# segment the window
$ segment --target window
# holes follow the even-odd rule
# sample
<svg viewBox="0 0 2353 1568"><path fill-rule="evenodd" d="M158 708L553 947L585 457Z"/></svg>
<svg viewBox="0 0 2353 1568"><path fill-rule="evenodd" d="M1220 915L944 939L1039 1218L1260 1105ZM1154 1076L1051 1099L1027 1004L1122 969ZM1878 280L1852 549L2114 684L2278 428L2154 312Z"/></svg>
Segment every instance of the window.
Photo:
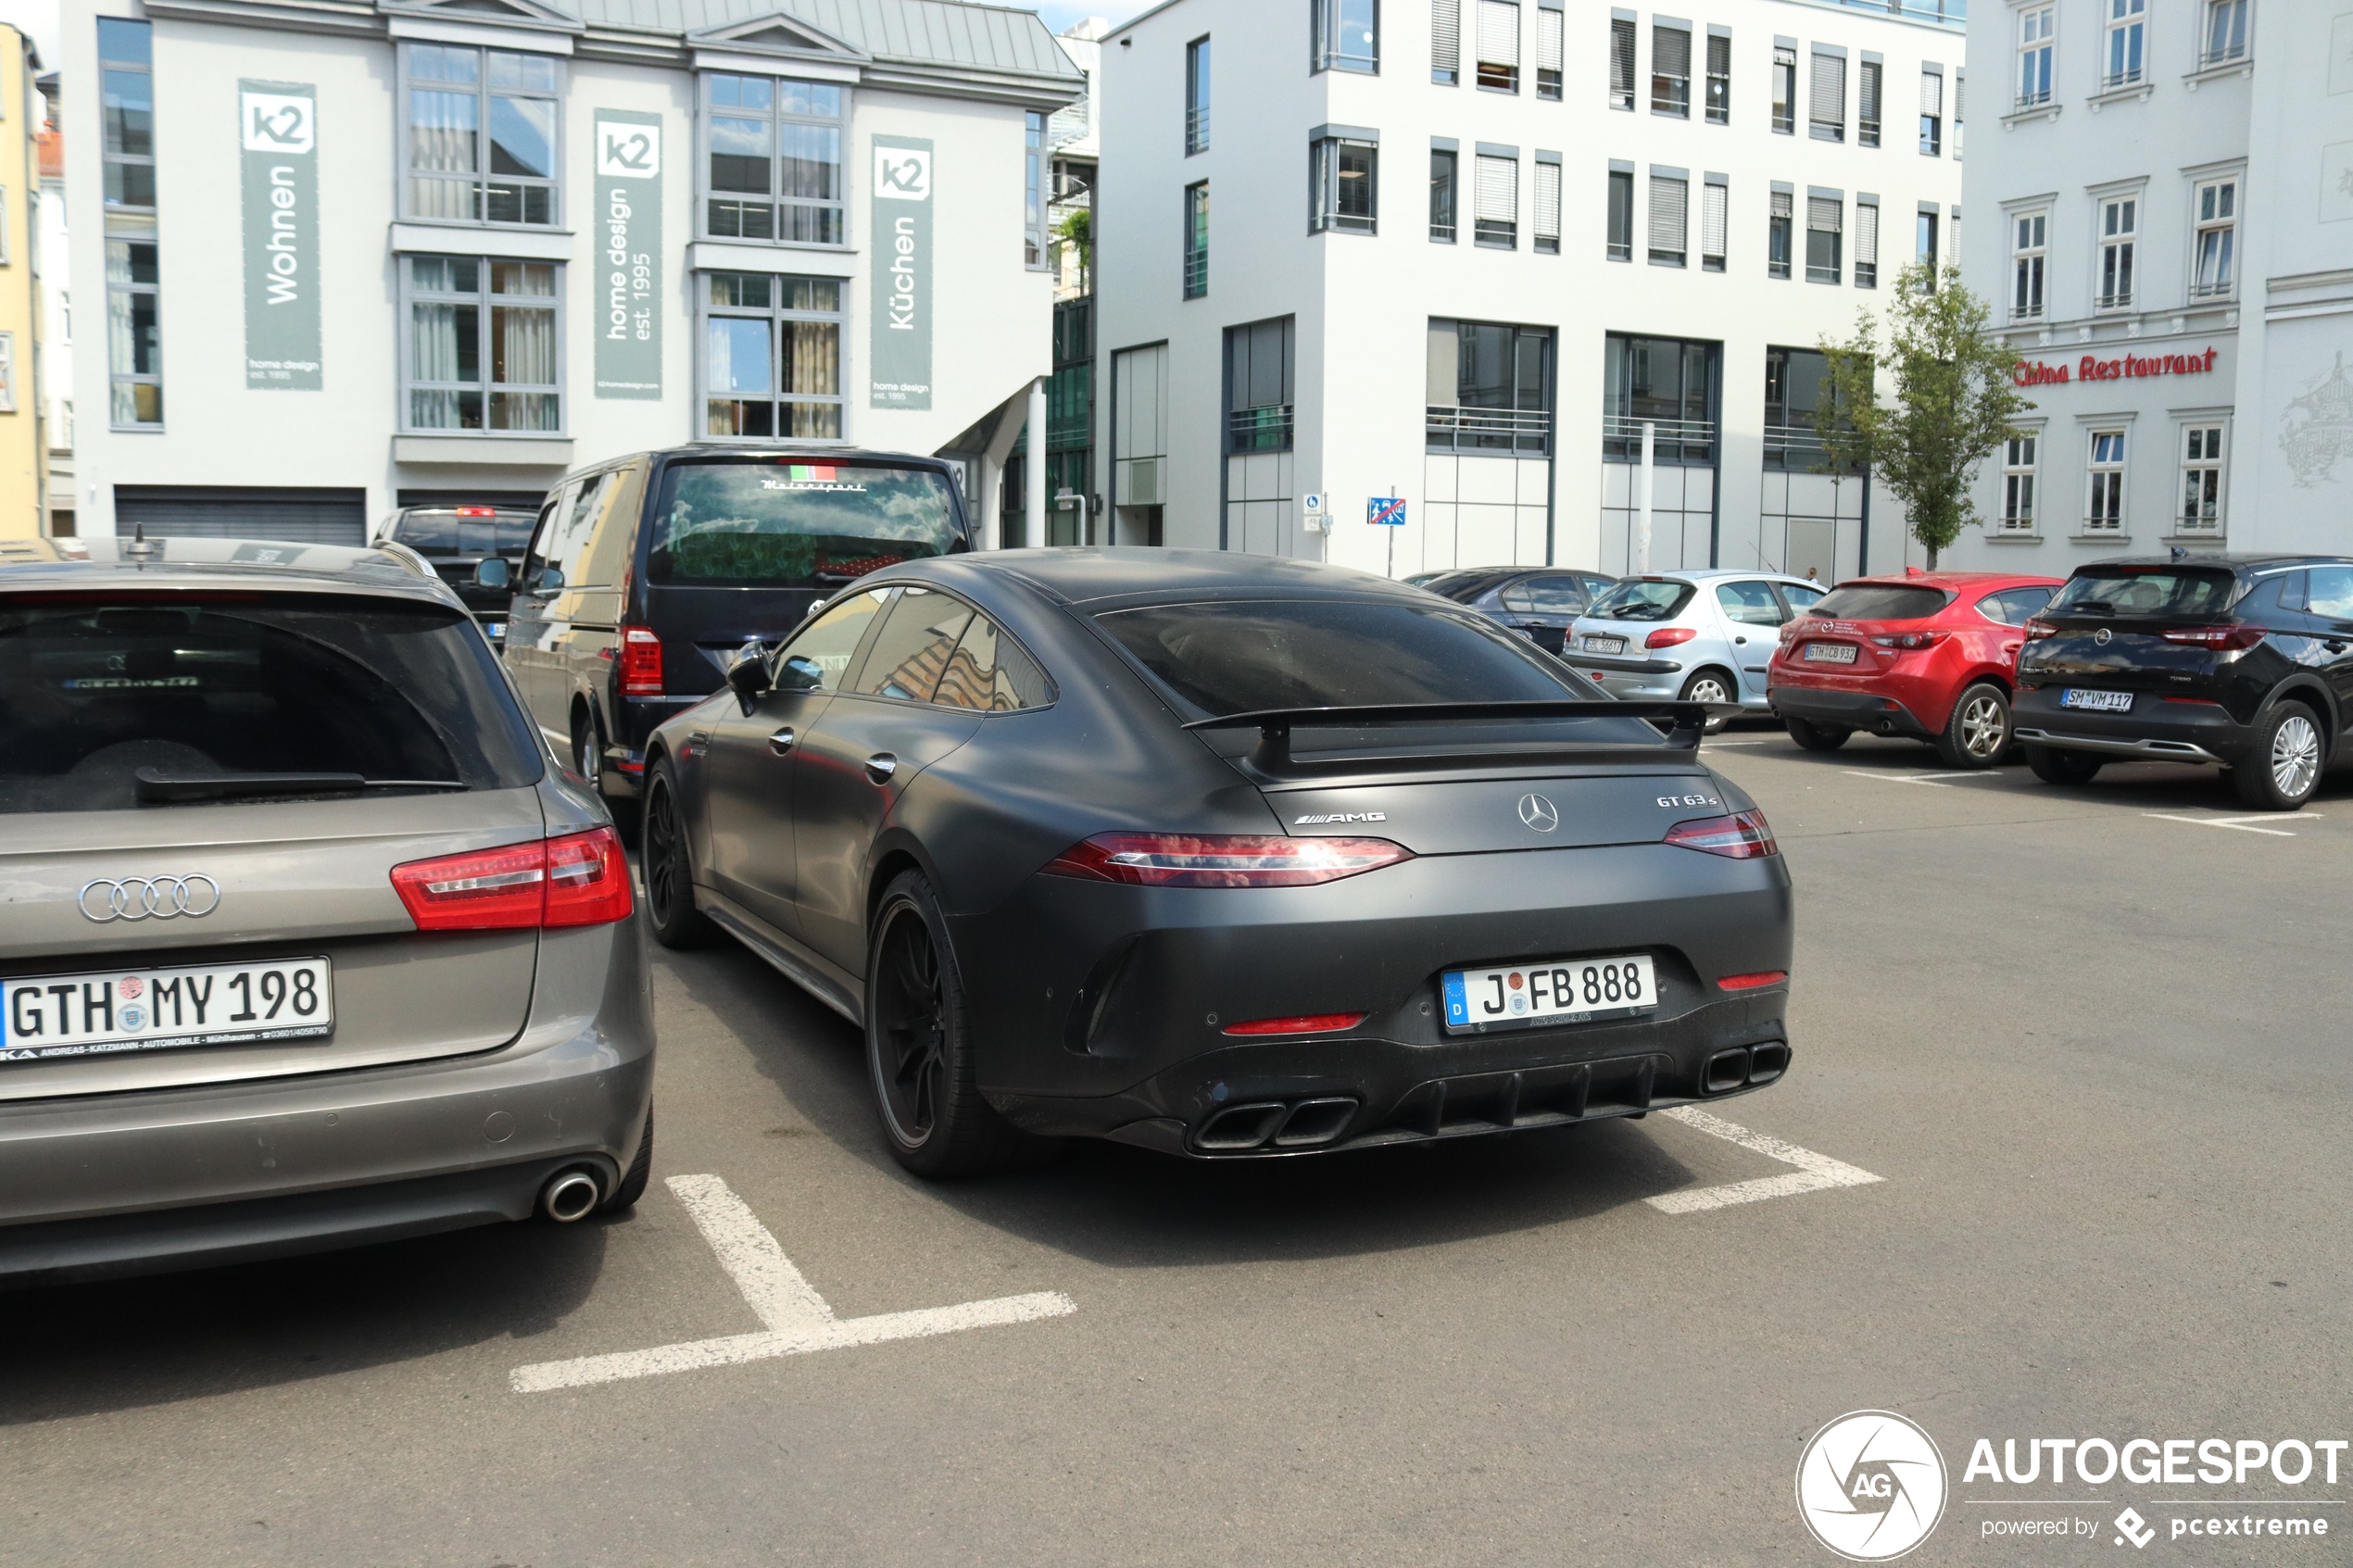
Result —
<svg viewBox="0 0 2353 1568"><path fill-rule="evenodd" d="M1951 112L1951 142L1953 157L1957 163L1963 157L1966 71L1956 68L1953 79Z"/></svg>
<svg viewBox="0 0 2353 1568"><path fill-rule="evenodd" d="M1635 107L1636 60L1636 24L1632 19L1613 18L1611 24L1610 76L1609 107L1630 112Z"/></svg>
<svg viewBox="0 0 2353 1568"><path fill-rule="evenodd" d="M840 439L844 433L841 362L842 283L837 279L711 271L700 277L707 435L767 439Z"/></svg>
<svg viewBox="0 0 2353 1568"><path fill-rule="evenodd" d="M1187 186L1185 193L1182 270L1183 298L1190 299L1206 295L1209 261L1209 185L1205 181Z"/></svg>
<svg viewBox="0 0 2353 1568"><path fill-rule="evenodd" d="M151 27L145 22L102 17L97 23L102 82L105 260L107 277L110 424L116 427L160 426L162 420L158 281L152 97Z"/></svg>
<svg viewBox="0 0 2353 1568"><path fill-rule="evenodd" d="M2088 533L2120 532L2123 521L2123 495L2125 433L2120 431L2104 431L2092 433L2089 488L2085 527Z"/></svg>
<svg viewBox="0 0 2353 1568"><path fill-rule="evenodd" d="M1652 264L1682 267L1686 265L1688 199L1688 182L1686 179L1664 176L1654 170L1650 182L1649 233L1648 257Z"/></svg>
<svg viewBox="0 0 2353 1568"><path fill-rule="evenodd" d="M1310 232L1332 231L1370 234L1376 232L1376 194L1377 147L1368 142L1325 137L1311 145L1311 179L1314 185Z"/></svg>
<svg viewBox="0 0 2353 1568"><path fill-rule="evenodd" d="M2000 532L2028 534L2035 531L2038 435L2031 433L2016 435L2006 442Z"/></svg>
<svg viewBox="0 0 2353 1568"><path fill-rule="evenodd" d="M1816 426L1818 409L1827 400L1835 403L1827 357L1817 349L1768 346L1767 350L1763 468L1768 470L1806 472L1822 463L1826 455Z"/></svg>
<svg viewBox="0 0 2353 1568"><path fill-rule="evenodd" d="M1882 62L1866 59L1860 64L1857 87L1857 145L1875 149L1881 145Z"/></svg>
<svg viewBox="0 0 2353 1568"><path fill-rule="evenodd" d="M1479 155L1476 158L1474 203L1475 240L1479 245L1514 248L1516 244L1516 157Z"/></svg>
<svg viewBox="0 0 2353 1568"><path fill-rule="evenodd" d="M1718 345L1710 343L1609 334L1604 347L1604 461L1640 462L1643 423L1655 425L1653 461L1658 465L1708 467L1715 463L1716 381L1719 361Z"/></svg>
<svg viewBox="0 0 2353 1568"><path fill-rule="evenodd" d="M1724 272L1727 265L1728 209L1728 186L1719 179L1712 177L1703 187L1702 231L1702 267L1706 271Z"/></svg>
<svg viewBox="0 0 2353 1568"><path fill-rule="evenodd" d="M1843 280L1843 198L1809 194L1806 242L1806 278L1810 282L1836 284Z"/></svg>
<svg viewBox="0 0 2353 1568"><path fill-rule="evenodd" d="M1540 157L1533 169L1533 249L1540 254L1558 254L1560 250L1561 219L1561 164Z"/></svg>
<svg viewBox="0 0 2353 1568"><path fill-rule="evenodd" d="M2045 6L2022 12L2019 24L2019 68L2017 107L2022 110L2049 104L2052 89L2052 63L2056 21L2056 6Z"/></svg>
<svg viewBox="0 0 2353 1568"><path fill-rule="evenodd" d="M1925 156L1941 156L1942 144L1944 79L1940 72L1923 70L1920 82L1919 152Z"/></svg>
<svg viewBox="0 0 2353 1568"><path fill-rule="evenodd" d="M1606 251L1607 260L1631 261L1632 246L1634 174L1629 169L1612 169L1608 175Z"/></svg>
<svg viewBox="0 0 2353 1568"><path fill-rule="evenodd" d="M1551 451L1551 367L1553 334L1549 328L1434 319L1428 323L1426 448L1444 452L1491 451L1543 457Z"/></svg>
<svg viewBox="0 0 2353 1568"><path fill-rule="evenodd" d="M1710 32L1706 47L1705 118L1708 124L1728 124L1730 105L1730 38L1723 33Z"/></svg>
<svg viewBox="0 0 2353 1568"><path fill-rule="evenodd" d="M1312 0L1314 27L1313 69L1377 73L1378 69L1378 0Z"/></svg>
<svg viewBox="0 0 2353 1568"><path fill-rule="evenodd" d="M1880 213L1876 198L1858 195L1856 213L1856 226L1854 247L1854 284L1859 288L1875 288L1877 283Z"/></svg>
<svg viewBox="0 0 2353 1568"><path fill-rule="evenodd" d="M2134 84L2142 81L2146 0L2107 0L2108 19L2103 87L2112 89Z"/></svg>
<svg viewBox="0 0 2353 1568"><path fill-rule="evenodd" d="M1430 156L1429 236L1434 243L1453 244L1456 238L1456 194L1458 154L1453 149L1432 149Z"/></svg>
<svg viewBox="0 0 2353 1568"><path fill-rule="evenodd" d="M1224 450L1229 453L1288 451L1293 447L1294 365L1294 318L1289 316L1226 330L1226 395L1228 409Z"/></svg>
<svg viewBox="0 0 2353 1568"><path fill-rule="evenodd" d="M1512 0L1478 0L1477 83L1480 88L1515 93L1518 90L1519 44L1519 6Z"/></svg>
<svg viewBox="0 0 2353 1568"><path fill-rule="evenodd" d="M1933 211L1921 211L1917 215L1916 231L1916 262L1927 270L1923 286L1927 292L1934 292L1939 266L1939 216Z"/></svg>
<svg viewBox="0 0 2353 1568"><path fill-rule="evenodd" d="M1691 34L1686 28L1654 25L1651 105L1653 113L1688 119L1690 115Z"/></svg>
<svg viewBox="0 0 2353 1568"><path fill-rule="evenodd" d="M15 333L11 332L0 332L0 412L12 413L17 412Z"/></svg>
<svg viewBox="0 0 2353 1568"><path fill-rule="evenodd" d="M2188 426L2183 432L2183 503L2177 525L2182 533L2208 533L2220 530L2223 428L2219 425Z"/></svg>
<svg viewBox="0 0 2353 1568"><path fill-rule="evenodd" d="M2247 51L2247 0L2208 0L2200 61L2201 68L2212 68L2245 58Z"/></svg>
<svg viewBox="0 0 2353 1568"><path fill-rule="evenodd" d="M2106 199L2099 204L2099 278L2096 303L2099 309L2128 309L2134 301L2134 270L2137 227L2137 200L2133 196Z"/></svg>
<svg viewBox="0 0 2353 1568"><path fill-rule="evenodd" d="M454 256L409 256L403 258L409 341L404 404L408 429L422 432L553 433L561 430L558 268L556 264Z"/></svg>
<svg viewBox="0 0 2353 1568"><path fill-rule="evenodd" d="M1771 193L1768 223L1768 277L1786 280L1792 276L1792 252L1793 212L1793 192L1777 190Z"/></svg>
<svg viewBox="0 0 2353 1568"><path fill-rule="evenodd" d="M1211 69L1211 39L1205 36L1188 44L1186 69L1187 97L1184 128L1184 151L1188 157L1206 151L1210 145ZM1440 8L1444 8L1449 0L1439 0Z"/></svg>
<svg viewBox="0 0 2353 1568"><path fill-rule="evenodd" d="M1565 54L1563 10L1546 6L1540 7L1536 15L1537 90L1539 98L1559 102L1563 96Z"/></svg>
<svg viewBox="0 0 2353 1568"><path fill-rule="evenodd" d="M704 81L708 188L704 213L705 233L711 237L837 245L846 241L843 155L843 89L834 84L708 72Z"/></svg>
<svg viewBox="0 0 2353 1568"><path fill-rule="evenodd" d="M1843 143L1844 136L1846 61L1843 56L1829 54L1818 48L1812 56L1809 104L1809 133L1813 139Z"/></svg>
<svg viewBox="0 0 2353 1568"><path fill-rule="evenodd" d="M1047 114L1031 110L1026 115L1024 260L1030 270L1045 270L1048 265L1046 162Z"/></svg>
<svg viewBox="0 0 2353 1568"><path fill-rule="evenodd" d="M1431 80L1435 84L1457 85L1460 79L1460 15L1462 0L1432 0L1432 40Z"/></svg>
<svg viewBox="0 0 2353 1568"><path fill-rule="evenodd" d="M2047 213L2020 214L2013 217L2013 281L2009 314L2013 322L2040 320L2044 315L2047 229Z"/></svg>
<svg viewBox="0 0 2353 1568"><path fill-rule="evenodd" d="M2235 178L2199 183L2194 197L2196 226L2195 249L2196 271L2192 288L2193 298L2228 297L2234 289Z"/></svg>
<svg viewBox="0 0 2353 1568"><path fill-rule="evenodd" d="M1793 134L1796 71L1796 56L1793 48L1778 46L1774 50L1771 82L1771 128L1776 133Z"/></svg>
<svg viewBox="0 0 2353 1568"><path fill-rule="evenodd" d="M555 56L419 41L402 45L405 83L405 216L485 223L552 226L558 222L559 63Z"/></svg>

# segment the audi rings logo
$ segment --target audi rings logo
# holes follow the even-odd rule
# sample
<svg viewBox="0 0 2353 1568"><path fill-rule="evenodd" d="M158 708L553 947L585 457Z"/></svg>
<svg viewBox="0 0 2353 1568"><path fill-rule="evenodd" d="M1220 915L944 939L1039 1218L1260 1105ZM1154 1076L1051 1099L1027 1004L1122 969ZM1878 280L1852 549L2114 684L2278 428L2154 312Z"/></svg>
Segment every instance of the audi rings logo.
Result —
<svg viewBox="0 0 2353 1568"><path fill-rule="evenodd" d="M201 918L214 911L221 898L220 884L210 877L200 873L195 875L94 880L82 886L77 902L85 918L99 923L150 919Z"/></svg>
<svg viewBox="0 0 2353 1568"><path fill-rule="evenodd" d="M1522 797L1517 804L1517 815L1526 826L1538 833L1550 833L1557 827L1559 820L1557 809L1548 798L1539 794L1530 793Z"/></svg>
<svg viewBox="0 0 2353 1568"><path fill-rule="evenodd" d="M1885 1562L1907 1554L1933 1531L1947 1503L1947 1474L1939 1449L1925 1430L1893 1411L1861 1411L1836 1419L1815 1435L1802 1454L1796 1478L1796 1499L1802 1518L1818 1541L1841 1558L1862 1562Z"/></svg>

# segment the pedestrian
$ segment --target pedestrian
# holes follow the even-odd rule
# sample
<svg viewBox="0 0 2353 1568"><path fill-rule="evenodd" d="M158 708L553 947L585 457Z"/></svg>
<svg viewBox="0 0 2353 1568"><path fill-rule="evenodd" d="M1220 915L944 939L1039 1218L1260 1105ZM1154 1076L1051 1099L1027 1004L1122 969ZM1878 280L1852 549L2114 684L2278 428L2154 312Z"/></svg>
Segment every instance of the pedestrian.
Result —
<svg viewBox="0 0 2353 1568"><path fill-rule="evenodd" d="M1805 574L1806 581L1811 583L1818 581L1818 568L1809 566Z"/></svg>

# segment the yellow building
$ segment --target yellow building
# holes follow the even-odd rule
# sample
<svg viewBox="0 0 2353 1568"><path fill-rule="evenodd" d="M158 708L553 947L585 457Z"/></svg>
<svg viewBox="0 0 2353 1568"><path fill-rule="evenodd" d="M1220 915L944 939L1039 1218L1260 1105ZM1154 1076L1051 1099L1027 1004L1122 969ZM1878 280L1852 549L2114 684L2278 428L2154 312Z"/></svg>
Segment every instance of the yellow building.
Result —
<svg viewBox="0 0 2353 1568"><path fill-rule="evenodd" d="M13 27L0 23L0 539L43 536L48 513L45 492L47 445L41 374L42 310L35 224L41 187L40 138L46 119L35 82L41 65L31 38Z"/></svg>

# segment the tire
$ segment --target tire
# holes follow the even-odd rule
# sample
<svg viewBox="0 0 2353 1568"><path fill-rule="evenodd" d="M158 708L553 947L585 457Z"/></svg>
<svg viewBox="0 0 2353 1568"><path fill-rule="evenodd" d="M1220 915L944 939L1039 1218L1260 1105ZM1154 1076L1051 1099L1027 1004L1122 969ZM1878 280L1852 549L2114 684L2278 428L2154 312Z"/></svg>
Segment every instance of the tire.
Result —
<svg viewBox="0 0 2353 1568"><path fill-rule="evenodd" d="M2292 811L2301 809L2316 792L2326 759L2325 727L2321 718L2300 701L2282 701L2258 721L2250 753L2231 771L2238 797L2250 807L2266 811Z"/></svg>
<svg viewBox="0 0 2353 1568"><path fill-rule="evenodd" d="M1992 683L1981 682L1963 689L1946 725L1932 743L1940 760L1949 769L1982 770L1997 764L2011 743L2012 721L2009 705L2004 692Z"/></svg>
<svg viewBox="0 0 2353 1568"><path fill-rule="evenodd" d="M616 1214L628 1211L641 1199L649 1184L654 1137L654 1110L649 1103L645 1122L638 1152L612 1195L598 1209L600 1213Z"/></svg>
<svg viewBox="0 0 2353 1568"><path fill-rule="evenodd" d="M2095 777L2103 765L2101 758L2084 753L2040 746L2027 746L2025 749L2027 762L2033 774L2045 783L2067 786L2085 785Z"/></svg>
<svg viewBox="0 0 2353 1568"><path fill-rule="evenodd" d="M640 859L645 881L647 921L658 943L672 950L687 950L711 945L721 934L716 926L695 907L684 822L677 804L677 786L671 760L666 757L658 760L648 780Z"/></svg>
<svg viewBox="0 0 2353 1568"><path fill-rule="evenodd" d="M1818 752L1835 751L1843 746L1855 732L1843 727L1821 724L1795 717L1788 717L1783 720L1785 729L1793 740L1803 749Z"/></svg>
<svg viewBox="0 0 2353 1568"><path fill-rule="evenodd" d="M987 1174L1037 1163L1059 1144L1021 1133L988 1105L979 1092L963 987L939 902L926 877L908 871L890 883L875 917L868 950L865 1035L869 1083L886 1140L898 1162L917 1175L935 1180Z"/></svg>
<svg viewBox="0 0 2353 1568"><path fill-rule="evenodd" d="M1680 700L1735 704L1741 701L1734 678L1717 668L1708 667L1695 672L1687 679L1680 694ZM1711 717L1705 727L1711 734L1723 730L1729 724L1729 717Z"/></svg>

